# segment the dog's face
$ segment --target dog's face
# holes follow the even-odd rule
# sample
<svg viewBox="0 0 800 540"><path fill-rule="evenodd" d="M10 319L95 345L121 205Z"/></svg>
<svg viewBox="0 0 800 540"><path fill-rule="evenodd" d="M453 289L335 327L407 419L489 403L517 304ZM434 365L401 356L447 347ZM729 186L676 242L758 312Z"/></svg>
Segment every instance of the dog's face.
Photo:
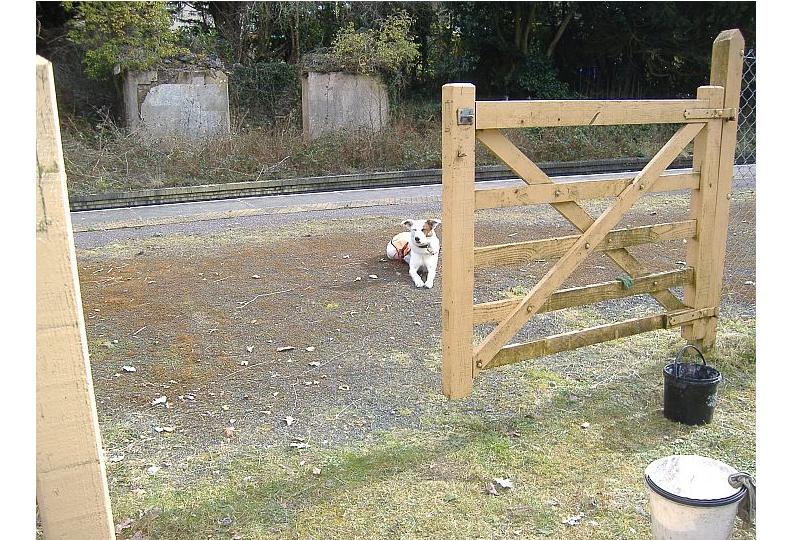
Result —
<svg viewBox="0 0 800 540"><path fill-rule="evenodd" d="M436 227L442 222L438 219L418 220L407 219L402 223L411 234L412 241L419 247L427 247L431 240L436 236L435 231Z"/></svg>

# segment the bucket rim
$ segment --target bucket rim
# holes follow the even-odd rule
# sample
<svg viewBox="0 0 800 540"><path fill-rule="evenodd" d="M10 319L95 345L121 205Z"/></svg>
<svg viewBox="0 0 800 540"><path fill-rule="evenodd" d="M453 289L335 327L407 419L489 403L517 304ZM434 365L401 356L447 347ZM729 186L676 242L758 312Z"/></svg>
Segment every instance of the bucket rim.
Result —
<svg viewBox="0 0 800 540"><path fill-rule="evenodd" d="M676 365L676 363L669 363L664 366L663 373L665 378L671 380L680 381L683 383L698 385L706 385L717 384L722 381L722 375L720 371L710 366L703 366L715 373L713 377L698 379L700 378L694 378L680 377L675 374L668 371L671 366ZM690 365L695 365L693 364L686 363Z"/></svg>
<svg viewBox="0 0 800 540"><path fill-rule="evenodd" d="M648 474L645 474L645 481L647 485L652 491L669 500L683 505L695 507L712 507L725 506L739 501L747 494L747 489L743 487L737 492L732 495L718 499L696 499L677 495L661 488L652 480Z"/></svg>

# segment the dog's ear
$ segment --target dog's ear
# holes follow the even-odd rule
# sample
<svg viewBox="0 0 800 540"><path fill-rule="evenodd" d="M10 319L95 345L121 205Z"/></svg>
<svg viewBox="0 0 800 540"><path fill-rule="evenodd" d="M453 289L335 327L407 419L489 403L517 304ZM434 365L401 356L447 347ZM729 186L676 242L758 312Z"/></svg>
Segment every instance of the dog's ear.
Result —
<svg viewBox="0 0 800 540"><path fill-rule="evenodd" d="M407 219L402 223L403 225L406 229L411 229L413 225L413 221L409 219Z"/></svg>
<svg viewBox="0 0 800 540"><path fill-rule="evenodd" d="M441 224L441 221L437 219L430 219L426 221L429 226L430 226L432 230L435 230L437 226Z"/></svg>

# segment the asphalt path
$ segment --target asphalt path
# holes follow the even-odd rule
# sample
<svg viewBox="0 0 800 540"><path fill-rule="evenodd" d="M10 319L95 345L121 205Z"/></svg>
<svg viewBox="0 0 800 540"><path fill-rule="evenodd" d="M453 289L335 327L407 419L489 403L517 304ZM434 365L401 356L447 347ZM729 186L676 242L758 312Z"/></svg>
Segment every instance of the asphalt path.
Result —
<svg viewBox="0 0 800 540"><path fill-rule="evenodd" d="M237 228L268 229L310 220L347 219L376 215L404 218L441 213L441 184L390 188L366 189L303 194L266 196L199 202L193 202L74 212L71 213L76 249L94 248L112 243L155 236L208 234ZM734 175L733 190L755 189L755 164L736 166ZM636 173L610 173L578 176L554 177L554 182L600 180L628 175L632 177ZM477 183L477 189L484 189L522 185L522 180L502 180ZM676 169L669 172L684 172L688 169Z"/></svg>

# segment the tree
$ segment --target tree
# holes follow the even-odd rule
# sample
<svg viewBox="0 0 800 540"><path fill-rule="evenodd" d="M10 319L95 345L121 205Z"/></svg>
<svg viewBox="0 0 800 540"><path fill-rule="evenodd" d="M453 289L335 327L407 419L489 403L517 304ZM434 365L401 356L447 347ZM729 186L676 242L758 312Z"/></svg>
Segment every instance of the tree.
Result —
<svg viewBox="0 0 800 540"><path fill-rule="evenodd" d="M84 64L87 75L94 79L110 79L114 69L117 65L122 69L148 69L164 58L174 56L183 52L182 48L177 45L177 35L170 29L171 17L165 2L82 2L74 4L65 2L68 9L74 8L74 17L70 22L69 39L85 50Z"/></svg>

